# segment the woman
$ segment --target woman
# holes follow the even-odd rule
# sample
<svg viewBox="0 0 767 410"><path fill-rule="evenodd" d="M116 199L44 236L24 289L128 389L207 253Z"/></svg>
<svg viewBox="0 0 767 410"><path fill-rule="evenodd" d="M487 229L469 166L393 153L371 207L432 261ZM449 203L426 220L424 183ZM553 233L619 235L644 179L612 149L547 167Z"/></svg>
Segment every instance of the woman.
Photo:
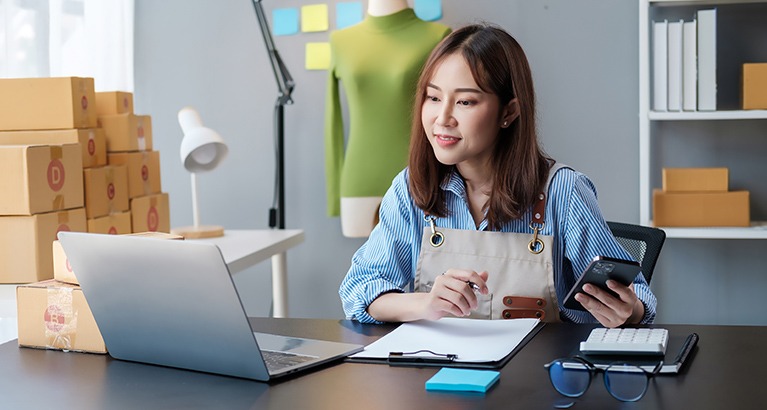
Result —
<svg viewBox="0 0 767 410"><path fill-rule="evenodd" d="M346 315L364 323L399 322L450 316L488 318L538 317L546 321L598 322L608 327L654 321L656 300L641 274L627 287L611 280L607 283L616 296L589 284L576 298L587 311L567 309L559 305L588 263L597 255L631 260L629 254L615 241L598 207L595 187L586 176L553 161L543 153L536 134L534 89L530 69L522 47L503 29L486 25L469 25L450 34L432 52L423 69L416 92L409 164L394 180L381 205L380 220L367 241L353 256L351 267L339 290Z"/></svg>

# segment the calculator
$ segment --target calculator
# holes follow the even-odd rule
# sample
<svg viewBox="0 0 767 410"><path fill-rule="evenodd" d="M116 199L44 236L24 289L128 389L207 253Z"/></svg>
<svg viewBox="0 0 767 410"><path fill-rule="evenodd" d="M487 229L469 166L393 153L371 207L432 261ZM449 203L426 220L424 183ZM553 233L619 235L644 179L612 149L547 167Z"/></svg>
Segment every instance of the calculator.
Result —
<svg viewBox="0 0 767 410"><path fill-rule="evenodd" d="M612 329L602 328L595 328L591 332L587 339L579 344L581 353L589 355L665 355L666 349L668 342L668 330L661 328L616 328Z"/></svg>

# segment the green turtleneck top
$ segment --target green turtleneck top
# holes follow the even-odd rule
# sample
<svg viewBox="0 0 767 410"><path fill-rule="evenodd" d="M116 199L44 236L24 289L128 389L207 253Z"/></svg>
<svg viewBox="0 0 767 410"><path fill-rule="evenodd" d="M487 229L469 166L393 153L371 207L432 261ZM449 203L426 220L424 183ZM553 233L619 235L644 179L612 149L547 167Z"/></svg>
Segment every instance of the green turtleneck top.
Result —
<svg viewBox="0 0 767 410"><path fill-rule="evenodd" d="M394 178L407 164L411 122L415 88L421 68L432 49L450 32L450 28L442 24L420 20L410 8L390 15L378 17L368 16L359 24L330 33L331 61L326 99L325 148L328 215L336 216L340 215L340 198L383 196ZM345 147L343 116L339 92L339 80L343 86L348 106L348 136Z"/></svg>

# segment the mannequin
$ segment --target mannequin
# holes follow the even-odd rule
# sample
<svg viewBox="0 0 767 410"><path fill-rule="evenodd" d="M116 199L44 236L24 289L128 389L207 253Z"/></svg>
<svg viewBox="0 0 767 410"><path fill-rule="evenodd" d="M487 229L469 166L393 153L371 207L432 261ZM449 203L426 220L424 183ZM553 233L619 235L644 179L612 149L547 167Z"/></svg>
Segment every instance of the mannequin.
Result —
<svg viewBox="0 0 767 410"><path fill-rule="evenodd" d="M450 28L440 23L426 22L418 19L406 0L369 0L366 19L356 25L330 33L331 64L328 80L325 129L327 200L329 216L340 216L343 235L347 237L367 237L377 222L377 212L382 198L394 176L407 165L412 106L417 78L421 68L434 46L450 32ZM343 84L349 113L342 113L339 83ZM344 117L348 122L348 136L344 135Z"/></svg>
<svg viewBox="0 0 767 410"><path fill-rule="evenodd" d="M407 0L370 0L368 4L367 15L378 17L383 16L390 15L408 8Z"/></svg>

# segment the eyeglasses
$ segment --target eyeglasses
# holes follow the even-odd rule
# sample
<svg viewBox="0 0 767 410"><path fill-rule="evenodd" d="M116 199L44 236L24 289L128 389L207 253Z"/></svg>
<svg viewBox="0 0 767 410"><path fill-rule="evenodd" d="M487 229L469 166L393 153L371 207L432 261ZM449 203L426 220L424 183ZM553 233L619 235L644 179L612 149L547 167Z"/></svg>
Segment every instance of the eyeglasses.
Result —
<svg viewBox="0 0 767 410"><path fill-rule="evenodd" d="M662 361L657 364L652 371L648 371L638 366L625 363L613 363L605 368L598 367L584 358L579 356L568 358L563 358L555 360L545 366L548 370L551 383L558 392L567 397L579 397L583 395L590 385L593 375L598 372L604 372L604 383L607 390L614 398L626 402L632 402L641 399L645 394L650 378L659 373L663 363Z"/></svg>

